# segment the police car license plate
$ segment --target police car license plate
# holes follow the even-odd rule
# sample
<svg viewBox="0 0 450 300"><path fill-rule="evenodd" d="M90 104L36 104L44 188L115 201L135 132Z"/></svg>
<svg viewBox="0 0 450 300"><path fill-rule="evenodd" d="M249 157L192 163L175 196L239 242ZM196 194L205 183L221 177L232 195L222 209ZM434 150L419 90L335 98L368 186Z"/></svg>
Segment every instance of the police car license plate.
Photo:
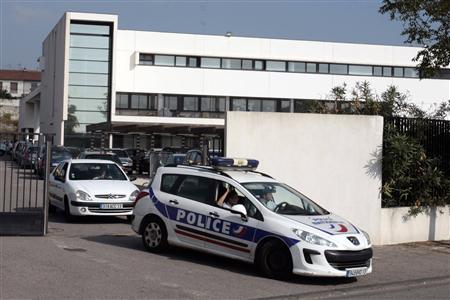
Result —
<svg viewBox="0 0 450 300"><path fill-rule="evenodd" d="M102 209L119 209L123 208L123 204L116 204L109 203L105 204L101 204L100 207Z"/></svg>
<svg viewBox="0 0 450 300"><path fill-rule="evenodd" d="M360 268L356 268L346 269L346 277L353 277L365 275L367 272L368 267L364 267Z"/></svg>

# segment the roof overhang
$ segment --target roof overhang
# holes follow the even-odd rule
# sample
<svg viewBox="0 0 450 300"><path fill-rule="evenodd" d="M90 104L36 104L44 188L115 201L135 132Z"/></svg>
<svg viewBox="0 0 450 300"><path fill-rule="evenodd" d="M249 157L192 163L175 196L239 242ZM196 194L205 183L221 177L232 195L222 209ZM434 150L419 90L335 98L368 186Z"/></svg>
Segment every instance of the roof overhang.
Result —
<svg viewBox="0 0 450 300"><path fill-rule="evenodd" d="M29 103L29 104L33 103L38 103L40 102L41 88L39 85L37 88L32 91L32 92L21 99L24 103Z"/></svg>

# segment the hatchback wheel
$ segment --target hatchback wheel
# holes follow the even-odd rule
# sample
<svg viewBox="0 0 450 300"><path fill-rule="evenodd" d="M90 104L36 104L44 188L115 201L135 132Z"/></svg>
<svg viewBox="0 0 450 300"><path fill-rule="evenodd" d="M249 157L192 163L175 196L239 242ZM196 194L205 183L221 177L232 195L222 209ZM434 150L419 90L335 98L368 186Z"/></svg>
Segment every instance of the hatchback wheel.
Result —
<svg viewBox="0 0 450 300"><path fill-rule="evenodd" d="M153 252L160 252L166 249L168 245L167 240L167 231L163 222L156 218L152 218L147 220L143 228L142 235L142 239L145 247L148 251Z"/></svg>
<svg viewBox="0 0 450 300"><path fill-rule="evenodd" d="M281 279L285 279L289 278L292 274L292 268L293 270L291 254L289 250L285 245L278 241L272 240L265 243L259 251L256 259L256 263L262 273L266 276L272 278Z"/></svg>

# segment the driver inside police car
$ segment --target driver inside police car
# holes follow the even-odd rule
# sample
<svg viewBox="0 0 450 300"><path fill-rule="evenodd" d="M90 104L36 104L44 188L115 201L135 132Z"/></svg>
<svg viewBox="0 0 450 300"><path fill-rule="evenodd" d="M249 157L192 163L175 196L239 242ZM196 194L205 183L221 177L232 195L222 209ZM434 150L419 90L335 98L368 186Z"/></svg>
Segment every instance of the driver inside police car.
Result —
<svg viewBox="0 0 450 300"><path fill-rule="evenodd" d="M227 189L223 195L219 198L217 202L218 206L220 206L224 208L230 209L239 202L239 198L234 188L227 188Z"/></svg>

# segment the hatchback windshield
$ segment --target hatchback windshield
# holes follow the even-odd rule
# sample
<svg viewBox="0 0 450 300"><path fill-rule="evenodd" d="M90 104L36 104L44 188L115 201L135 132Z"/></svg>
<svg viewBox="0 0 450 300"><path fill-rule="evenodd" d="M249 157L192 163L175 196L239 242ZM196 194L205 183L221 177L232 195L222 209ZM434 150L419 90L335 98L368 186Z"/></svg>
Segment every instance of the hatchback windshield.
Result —
<svg viewBox="0 0 450 300"><path fill-rule="evenodd" d="M64 160L72 158L71 153L67 151L53 150L52 151L52 160Z"/></svg>
<svg viewBox="0 0 450 300"><path fill-rule="evenodd" d="M127 152L123 150L114 149L110 151L114 153L118 156L118 157L123 158L129 157L128 156Z"/></svg>
<svg viewBox="0 0 450 300"><path fill-rule="evenodd" d="M269 209L279 214L288 215L321 215L328 214L327 211L316 204L311 200L297 191L284 184L278 183L269 183L254 182L248 183L241 184L251 193L265 206Z"/></svg>
<svg viewBox="0 0 450 300"><path fill-rule="evenodd" d="M88 163L73 163L70 168L69 177L70 180L127 180L126 176L123 173L118 166L114 164Z"/></svg>

